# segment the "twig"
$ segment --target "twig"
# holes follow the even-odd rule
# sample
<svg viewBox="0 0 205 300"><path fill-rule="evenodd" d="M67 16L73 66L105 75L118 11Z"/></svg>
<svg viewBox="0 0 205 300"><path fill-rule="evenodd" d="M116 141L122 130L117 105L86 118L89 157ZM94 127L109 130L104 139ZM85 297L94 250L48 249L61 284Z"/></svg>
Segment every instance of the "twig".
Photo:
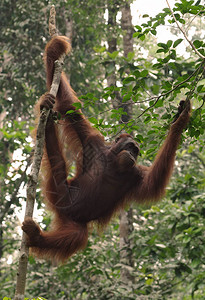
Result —
<svg viewBox="0 0 205 300"><path fill-rule="evenodd" d="M155 106L161 97L166 96L175 90L180 86L184 84L185 83L195 75L198 76L199 73L201 68L204 66L205 62L205 61L202 61L202 62L196 70L186 79L182 82L178 84L172 89L165 93L157 96L152 97L149 99L148 99L149 101L152 100L156 99L154 103L150 106L148 107L141 113L135 118L138 119L143 115L151 108ZM190 92L187 97L185 101L186 102L188 102L190 100L191 96L193 93L196 87L196 85L203 75L204 73L204 68L200 77L200 78L195 79L195 83L193 88L190 91ZM124 125L116 134L112 136L112 138L116 136L126 128L127 124L125 122ZM198 108L197 109L197 110L201 108L204 104L205 102L205 97L204 95L202 105Z"/></svg>
<svg viewBox="0 0 205 300"><path fill-rule="evenodd" d="M200 16L198 15L204 11L202 10L200 10L191 20L186 27L186 31L188 31L188 27L189 28L191 24L197 16Z"/></svg>
<svg viewBox="0 0 205 300"><path fill-rule="evenodd" d="M175 90L180 86L187 82L190 79L196 74L198 74L201 68L204 64L205 62L203 61L195 71L186 79L180 83L178 84L172 89L167 92L162 94L158 96L153 96L155 97L150 98L150 100L156 99L154 103L143 111L143 112L136 117L136 119L139 118L148 111L148 110L156 105L160 98L166 96Z"/></svg>
<svg viewBox="0 0 205 300"><path fill-rule="evenodd" d="M186 32L185 32L179 24L169 3L168 0L166 0L167 4L169 8L173 18L174 18L175 21L177 26L179 29L183 34L185 38L188 42L194 51L200 58L204 60L205 58L205 56L204 56L196 49L194 45L189 39L187 36Z"/></svg>
<svg viewBox="0 0 205 300"><path fill-rule="evenodd" d="M158 97L152 105L147 108L140 114L135 118L137 119L139 118L146 113L149 109L155 106L161 97L161 95L159 96Z"/></svg>
<svg viewBox="0 0 205 300"><path fill-rule="evenodd" d="M29 176L27 188L27 196L25 218L33 216L34 203L35 203L36 190L41 161L42 160L43 152L45 137L45 129L47 121L50 111L43 109L40 115L38 126L37 130L36 141L34 152L33 162L30 175ZM28 263L29 249L26 243L26 237L25 233L23 233L20 252L19 264L17 276L16 291L14 300L20 300L24 299L24 294L25 290L26 280L27 267ZM52 83L50 90L50 93L56 96L59 87L62 69L63 62L65 55L62 55L59 60L55 62L55 70ZM49 31L52 36L58 35L55 24L55 8L56 7L52 6L50 11L49 26Z"/></svg>
<svg viewBox="0 0 205 300"><path fill-rule="evenodd" d="M200 69L205 63L204 60L197 69L188 77L183 81L174 86L172 89L166 92L161 94L162 95L154 96L152 97L147 100L148 101L150 101L156 99L160 98L166 96L176 90L177 88L185 83L191 79Z"/></svg>
<svg viewBox="0 0 205 300"><path fill-rule="evenodd" d="M185 103L190 101L193 94L196 88L198 83L202 78L204 75L205 70L204 68L200 76L198 76L199 74L199 68L198 71L194 80L192 84L193 86L189 92L186 98Z"/></svg>
<svg viewBox="0 0 205 300"><path fill-rule="evenodd" d="M158 102L160 98L168 95L178 88L178 87L182 85L188 81L195 75L198 73L201 68L205 63L205 61L203 61L195 71L188 77L183 81L174 86L171 90L168 91L157 96L153 96L144 100L140 101L138 101L134 102L134 104L147 102L153 100L157 99L156 100L153 105L150 106L144 110L141 114L136 117L137 118L141 117L146 111L155 106L157 102ZM99 113L89 117L85 117L85 119L89 119L91 117L95 117L101 115L106 112L114 110L112 109L114 108L110 108L108 109L103 111ZM124 128L122 128L118 133L113 136L114 137L121 132ZM78 120L80 121L76 121L76 123L82 122L82 120ZM123 123L126 124L126 122Z"/></svg>
<svg viewBox="0 0 205 300"><path fill-rule="evenodd" d="M168 95L174 91L180 86L187 82L188 81L194 76L199 73L200 69L204 66L205 62L205 61L202 61L198 68L191 74L188 78L181 82L176 85L170 90L157 96L154 96L147 99L143 101L134 102L137 103L141 103L153 100L155 100L155 101L152 105L147 108L140 114L135 118L137 119L141 117L141 116L145 114L148 110L156 105L160 98ZM117 133L113 135L110 139L112 139L116 136L120 134L127 126L127 124L125 121L122 127ZM114 108L110 108L98 114L99 115L104 113L108 111L110 111ZM199 109L204 105L202 103L202 105ZM89 119L89 117L86 117L86 119ZM80 122L82 121L78 121L76 122ZM204 72L203 70L202 74ZM188 100L189 99L185 100L188 101Z"/></svg>

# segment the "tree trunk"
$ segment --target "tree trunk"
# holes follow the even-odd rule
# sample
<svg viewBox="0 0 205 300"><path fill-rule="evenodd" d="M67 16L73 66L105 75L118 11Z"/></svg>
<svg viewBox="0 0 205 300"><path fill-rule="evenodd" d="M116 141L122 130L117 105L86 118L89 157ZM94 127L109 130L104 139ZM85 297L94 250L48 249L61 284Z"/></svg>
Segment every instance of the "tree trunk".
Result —
<svg viewBox="0 0 205 300"><path fill-rule="evenodd" d="M115 1L112 2L114 3L110 3L108 0L108 51L111 53L115 51L117 51L117 40L116 29L117 25L116 18L118 10L117 6L115 5ZM116 87L116 76L115 72L116 72L115 62L111 60L110 65L110 69L114 70L113 71L112 74L109 75L107 79L107 83L109 87L113 86ZM113 107L117 109L119 106L119 102L121 102L119 98L119 94L114 93L116 94L116 98L112 100Z"/></svg>
<svg viewBox="0 0 205 300"><path fill-rule="evenodd" d="M130 269L133 265L131 248L129 236L133 229L132 209L130 207L130 211L121 211L120 222L120 244L121 254L120 252L122 266L124 265L121 270L121 277L122 281L126 283L131 281L134 279L130 273ZM127 57L128 53L133 51L132 28L132 19L131 14L130 7L127 3L122 9L122 15L121 24L123 31L123 44L124 56ZM108 28L109 32L108 37L108 50L111 54L113 51L117 51L117 37L116 33L117 25L116 18L118 10L117 1L112 4L108 3ZM127 122L130 120L132 113L132 105L129 103L123 103L119 92L115 92L115 98L113 101L113 107L116 108L122 107L127 114L126 115L122 115L121 120L122 123ZM113 72L107 79L108 86L116 86L115 62L114 61L110 63L113 70Z"/></svg>
<svg viewBox="0 0 205 300"><path fill-rule="evenodd" d="M121 262L124 266L121 270L121 278L123 282L127 282L134 281L134 279L130 271L133 266L133 261L131 247L131 241L129 237L133 229L133 212L131 207L128 211L122 211L120 218L120 238L121 258ZM123 31L123 46L124 56L127 57L129 52L133 52L133 42L132 33L133 35L132 19L130 6L127 2L121 10L122 14L121 22L121 26ZM122 122L127 122L131 119L132 115L132 103L127 102L122 104L124 110L127 114L122 116Z"/></svg>

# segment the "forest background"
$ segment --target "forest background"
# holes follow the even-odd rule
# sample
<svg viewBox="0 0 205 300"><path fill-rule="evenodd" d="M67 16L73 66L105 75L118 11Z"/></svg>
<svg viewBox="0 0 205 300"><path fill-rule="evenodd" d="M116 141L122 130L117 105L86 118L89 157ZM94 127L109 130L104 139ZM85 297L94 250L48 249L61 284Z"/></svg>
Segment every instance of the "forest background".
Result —
<svg viewBox="0 0 205 300"><path fill-rule="evenodd" d="M205 189L205 172L204 131L205 127L204 48L205 25L204 14L204 1L170 1L176 20L171 14L166 2L159 13L155 15L141 14L142 8L132 1L102 0L39 1L2 0L0 9L1 35L0 47L1 51L0 132L0 268L0 297L12 298L14 294L21 234L20 226L23 216L22 210L25 206L25 189L31 162L33 142L30 135L34 125L33 105L46 90L45 83L45 73L42 60L44 47L49 38L48 21L50 5L55 3L57 24L60 33L70 37L73 49L71 55L66 59L64 68L69 77L72 86L82 100L85 114L93 125L103 133L108 141L115 137L122 130L133 134L141 149L139 163L150 164L165 137L180 100L191 97L193 106L191 122L183 136L183 141L177 153L175 170L163 201L155 206L147 207L133 206L120 216L120 220L117 216L100 236L95 230L89 239L88 247L82 252L73 256L64 266L55 266L48 262L29 258L26 297L33 298L42 297L49 299L205 299ZM49 226L51 215L46 211L38 188L34 215L45 230ZM182 27L191 45L178 27L176 21ZM148 0L139 1L140 5L147 4ZM168 35L159 34L163 29Z"/></svg>

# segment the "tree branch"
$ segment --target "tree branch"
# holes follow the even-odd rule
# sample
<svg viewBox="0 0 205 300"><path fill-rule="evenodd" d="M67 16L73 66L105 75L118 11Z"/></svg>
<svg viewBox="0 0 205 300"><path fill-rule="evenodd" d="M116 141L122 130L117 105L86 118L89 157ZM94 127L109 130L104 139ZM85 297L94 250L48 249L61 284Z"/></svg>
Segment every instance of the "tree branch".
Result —
<svg viewBox="0 0 205 300"><path fill-rule="evenodd" d="M173 17L175 21L177 26L179 29L183 34L186 40L187 40L191 47L194 51L200 58L204 60L205 58L205 56L204 56L196 49L194 45L189 39L186 33L179 24L169 3L168 0L166 0L168 6L172 15L172 17Z"/></svg>
<svg viewBox="0 0 205 300"><path fill-rule="evenodd" d="M35 203L36 190L41 161L42 159L44 146L45 136L45 129L50 110L43 109L40 115L39 121L37 129L36 142L34 152L33 162L27 185L27 196L25 218L33 216L34 203ZM14 300L20 300L24 299L24 294L25 290L26 280L27 267L28 263L29 249L26 243L26 237L25 233L23 233L21 245L18 270L16 287L15 296ZM66 55L62 55L55 63L55 70L52 83L50 90L50 93L56 96L59 87L62 69L63 61ZM56 7L52 6L50 11L49 26L49 32L51 36L57 35L57 32L55 22L55 8Z"/></svg>
<svg viewBox="0 0 205 300"><path fill-rule="evenodd" d="M155 99L156 99L154 103L143 111L143 112L136 117L136 119L139 118L148 111L148 110L156 105L160 98L168 95L175 90L180 86L187 82L195 75L197 76L200 70L203 66L205 62L203 61L195 71L186 79L182 82L181 82L175 86L170 90L158 96L154 96L149 99L149 101ZM187 101L191 98L189 97L188 99L188 96L186 101ZM193 88L195 89L196 87L196 83Z"/></svg>

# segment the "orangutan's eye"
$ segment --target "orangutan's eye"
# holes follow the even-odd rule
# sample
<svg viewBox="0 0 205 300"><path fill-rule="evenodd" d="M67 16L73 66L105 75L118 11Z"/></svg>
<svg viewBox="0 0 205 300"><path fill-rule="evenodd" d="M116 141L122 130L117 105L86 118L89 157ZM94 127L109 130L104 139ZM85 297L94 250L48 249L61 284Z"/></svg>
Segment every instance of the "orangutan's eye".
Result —
<svg viewBox="0 0 205 300"><path fill-rule="evenodd" d="M117 143L120 139L120 137L118 137L115 139L115 143Z"/></svg>

